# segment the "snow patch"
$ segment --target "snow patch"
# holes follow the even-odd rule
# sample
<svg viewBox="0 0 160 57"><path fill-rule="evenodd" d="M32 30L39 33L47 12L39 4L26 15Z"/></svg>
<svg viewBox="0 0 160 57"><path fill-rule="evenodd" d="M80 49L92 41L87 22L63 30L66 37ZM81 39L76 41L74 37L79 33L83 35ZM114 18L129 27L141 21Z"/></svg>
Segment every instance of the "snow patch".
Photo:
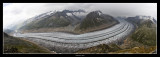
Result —
<svg viewBox="0 0 160 57"><path fill-rule="evenodd" d="M103 13L99 12L97 13L100 15Z"/></svg>
<svg viewBox="0 0 160 57"><path fill-rule="evenodd" d="M46 15L50 15L55 12L53 11L48 12Z"/></svg>
<svg viewBox="0 0 160 57"><path fill-rule="evenodd" d="M72 16L72 13L65 13L69 16Z"/></svg>

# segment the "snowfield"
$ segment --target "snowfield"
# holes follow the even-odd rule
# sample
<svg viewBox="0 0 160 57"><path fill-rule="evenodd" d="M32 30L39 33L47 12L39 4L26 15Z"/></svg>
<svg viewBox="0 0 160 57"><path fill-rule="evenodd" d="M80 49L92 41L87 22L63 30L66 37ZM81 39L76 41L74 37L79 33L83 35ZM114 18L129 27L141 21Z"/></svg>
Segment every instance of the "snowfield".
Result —
<svg viewBox="0 0 160 57"><path fill-rule="evenodd" d="M112 42L116 42L123 39L129 34L133 31L134 26L130 23L126 21L123 19L117 19L120 23L107 29L102 30L93 32L86 33L78 35L71 34L67 33L60 32L46 33L30 33L20 34L16 34L16 37L22 37L29 40L34 42L51 50L62 53L69 53L76 52L78 50L88 48L94 46L96 46L100 44L107 44Z"/></svg>

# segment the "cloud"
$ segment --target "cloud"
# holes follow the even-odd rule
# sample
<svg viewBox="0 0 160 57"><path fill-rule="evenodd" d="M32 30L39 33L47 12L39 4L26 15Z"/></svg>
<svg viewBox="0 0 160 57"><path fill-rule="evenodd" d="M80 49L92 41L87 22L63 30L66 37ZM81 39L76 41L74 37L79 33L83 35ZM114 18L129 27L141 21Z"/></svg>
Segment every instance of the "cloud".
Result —
<svg viewBox="0 0 160 57"><path fill-rule="evenodd" d="M141 15L145 15L152 16L157 19L157 3L3 3L3 28L7 28L7 26L14 24L16 24L28 19L35 16L40 14L43 13L50 11L54 11L55 10L57 11L66 9L75 10L79 9L83 9L87 11L101 10L103 13L111 15L115 17L118 16L130 16Z"/></svg>

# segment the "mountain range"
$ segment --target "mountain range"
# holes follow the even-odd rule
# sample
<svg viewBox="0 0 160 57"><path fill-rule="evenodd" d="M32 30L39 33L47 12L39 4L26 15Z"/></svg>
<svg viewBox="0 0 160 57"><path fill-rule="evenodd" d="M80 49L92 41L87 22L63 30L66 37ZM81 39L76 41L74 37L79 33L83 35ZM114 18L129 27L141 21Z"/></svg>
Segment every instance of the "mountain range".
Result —
<svg viewBox="0 0 160 57"><path fill-rule="evenodd" d="M133 17L130 17L126 18L126 20L136 25L137 26L141 26L139 25L145 24L149 25L149 23L151 27L153 23L154 24L157 24L157 20L156 22L155 18L153 18L150 16L137 16Z"/></svg>
<svg viewBox="0 0 160 57"><path fill-rule="evenodd" d="M86 32L88 32L96 30L101 29L108 27L110 27L118 23L118 21L114 19L115 18L109 15L105 14L104 14L100 11L99 10L90 12L86 12L85 10L78 9L80 10L71 10L55 11L50 11L31 18L18 25L16 26L18 26L17 30L20 31L27 31L25 30L29 31L32 30L32 32L36 30L43 29L43 31L45 31L50 29L57 29L57 28L59 29L55 31L70 31L74 32L77 31L82 32L80 31L91 30ZM98 29L94 27L98 27L96 26L102 26L98 28ZM55 30L51 30L53 31ZM62 28L64 29L61 29Z"/></svg>
<svg viewBox="0 0 160 57"><path fill-rule="evenodd" d="M116 19L115 21L115 17L111 16L112 15L105 14L99 10L88 12L84 10L80 9L78 10L70 10L56 11L52 11L46 12L31 18L17 25L13 26L12 25L12 30L15 32L24 32L22 33L29 32L52 32L56 31L63 32L68 32L81 34L82 33L90 32L94 31L108 28L115 25L119 23ZM138 15L134 17L116 17L119 18L126 19L127 21L134 22L134 24L138 24L137 25L142 23L146 21L146 20L150 21L155 24L158 22L153 18L150 17L152 16L138 16Z"/></svg>

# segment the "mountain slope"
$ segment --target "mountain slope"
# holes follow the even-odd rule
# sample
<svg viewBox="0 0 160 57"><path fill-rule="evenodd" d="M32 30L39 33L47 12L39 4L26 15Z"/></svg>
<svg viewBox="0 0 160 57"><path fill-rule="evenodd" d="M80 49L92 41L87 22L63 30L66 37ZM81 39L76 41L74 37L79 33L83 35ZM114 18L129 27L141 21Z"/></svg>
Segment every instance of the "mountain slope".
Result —
<svg viewBox="0 0 160 57"><path fill-rule="evenodd" d="M100 44L100 45L92 47L85 49L77 51L76 53L104 53L113 52L119 50L123 50L115 44L110 44L108 45L104 44Z"/></svg>
<svg viewBox="0 0 160 57"><path fill-rule="evenodd" d="M107 28L112 26L118 23L119 22L112 17L112 16L104 14L100 11L94 11L89 13L89 14L83 10L65 10L61 11L53 12L53 11L41 14L35 17L31 18L25 22L23 24L19 29L19 31L22 31L22 33L29 32L50 32L59 31L70 32L77 33L79 34L93 31ZM83 33L82 31L83 29ZM100 27L97 27L98 26Z"/></svg>
<svg viewBox="0 0 160 57"><path fill-rule="evenodd" d="M89 31L87 32L92 31L98 30L110 27L118 23L118 21L116 20L111 16L104 14L100 11L95 11L91 12L88 14L87 15L82 21L78 27L75 29L83 31L87 30Z"/></svg>
<svg viewBox="0 0 160 57"><path fill-rule="evenodd" d="M60 12L48 12L35 17L30 19L26 21L22 27L19 29L26 30L34 29L47 28L54 28L61 27L65 27L69 25L72 25L73 26L79 23L81 19L81 18L76 16L75 13L78 12L80 13L78 14L83 13L85 12L83 10L73 11L68 10L64 10Z"/></svg>
<svg viewBox="0 0 160 57"><path fill-rule="evenodd" d="M3 49L4 53L52 53L52 52L35 44L25 40L18 38L13 37L8 35L9 34L4 33L3 35L4 43L4 48L3 46L4 50Z"/></svg>

